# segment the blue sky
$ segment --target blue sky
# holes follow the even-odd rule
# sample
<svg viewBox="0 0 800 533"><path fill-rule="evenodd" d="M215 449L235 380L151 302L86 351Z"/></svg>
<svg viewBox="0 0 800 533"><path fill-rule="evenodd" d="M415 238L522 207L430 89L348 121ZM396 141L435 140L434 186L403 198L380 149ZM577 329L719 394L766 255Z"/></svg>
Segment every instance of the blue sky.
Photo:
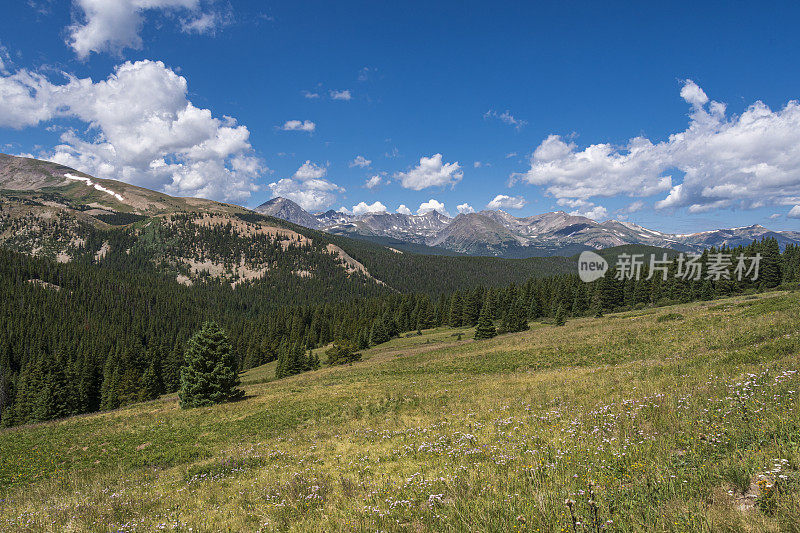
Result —
<svg viewBox="0 0 800 533"><path fill-rule="evenodd" d="M0 25L0 150L56 160L97 176L118 179L180 195L201 195L253 207L279 193L313 210L333 208L426 210L443 204L449 214L494 206L522 216L559 209L600 219L619 218L664 231L685 232L758 223L776 229L800 229L800 105L799 71L798 4L671 3L662 7L637 3L407 2L400 6L379 2L250 2L194 0L34 0L6 3Z"/></svg>

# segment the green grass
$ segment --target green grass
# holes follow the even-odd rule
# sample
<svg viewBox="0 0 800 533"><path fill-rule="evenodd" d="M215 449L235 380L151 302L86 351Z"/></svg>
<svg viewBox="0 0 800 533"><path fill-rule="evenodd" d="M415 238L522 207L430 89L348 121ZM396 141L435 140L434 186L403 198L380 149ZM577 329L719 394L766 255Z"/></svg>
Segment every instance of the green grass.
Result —
<svg viewBox="0 0 800 533"><path fill-rule="evenodd" d="M397 339L365 352L361 362L274 381L274 363L244 373L245 401L206 408L180 411L175 395L115 411L0 431L0 530L65 531L173 530L186 531L569 531L590 531L596 523L611 531L796 531L800 520L800 435L798 357L800 353L800 294L771 294L570 320L564 328L535 322L530 330L475 343L470 329L441 328Z"/></svg>

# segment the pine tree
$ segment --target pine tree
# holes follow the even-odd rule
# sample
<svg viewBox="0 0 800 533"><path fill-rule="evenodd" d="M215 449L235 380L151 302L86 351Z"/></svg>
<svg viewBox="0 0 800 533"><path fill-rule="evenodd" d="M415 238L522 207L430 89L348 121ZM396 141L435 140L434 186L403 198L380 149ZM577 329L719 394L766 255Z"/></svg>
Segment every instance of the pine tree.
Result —
<svg viewBox="0 0 800 533"><path fill-rule="evenodd" d="M0 424L6 425L5 421L11 419L11 407L14 402L14 391L13 387L14 381L9 367L10 365L4 361L0 361Z"/></svg>
<svg viewBox="0 0 800 533"><path fill-rule="evenodd" d="M537 298L533 295L528 311L528 317L531 321L541 317L541 310Z"/></svg>
<svg viewBox="0 0 800 533"><path fill-rule="evenodd" d="M361 359L361 354L357 352L355 347L349 342L345 340L340 340L334 342L330 348L326 350L327 362L331 366L335 365L350 364Z"/></svg>
<svg viewBox="0 0 800 533"><path fill-rule="evenodd" d="M760 250L762 257L759 267L759 280L764 287L770 288L775 287L780 284L782 280L781 269L781 256L779 244L775 238L763 239L755 250Z"/></svg>
<svg viewBox="0 0 800 533"><path fill-rule="evenodd" d="M279 352L275 374L276 379L280 379L289 375L288 370L289 365L290 349L287 341L285 339L280 343Z"/></svg>
<svg viewBox="0 0 800 533"><path fill-rule="evenodd" d="M377 318L373 323L370 335L370 345L377 345L388 341L390 338L387 332L382 318Z"/></svg>
<svg viewBox="0 0 800 533"><path fill-rule="evenodd" d="M566 324L566 312L563 306L559 306L559 307L556 314L555 323L558 326L562 326Z"/></svg>
<svg viewBox="0 0 800 533"><path fill-rule="evenodd" d="M481 288L477 288L470 293L469 292L462 302L462 325L467 326L475 326L478 322L481 311L482 292Z"/></svg>
<svg viewBox="0 0 800 533"><path fill-rule="evenodd" d="M117 386L119 371L118 361L116 352L112 352L108 356L104 367L103 378L101 389L101 398L100 409L107 410L115 409L120 406L117 395Z"/></svg>
<svg viewBox="0 0 800 533"><path fill-rule="evenodd" d="M603 309L601 301L601 297L599 291L595 291L595 292L592 298L592 302L590 311L591 315L597 318L601 318L603 315Z"/></svg>
<svg viewBox="0 0 800 533"><path fill-rule="evenodd" d="M181 387L179 393L181 407L186 408L211 405L217 403L241 399L245 393L237 387L240 383L235 366L235 361L227 334L220 326L213 322L206 322L201 329L187 343L185 354L185 364L181 371Z"/></svg>
<svg viewBox="0 0 800 533"><path fill-rule="evenodd" d="M152 400L158 398L161 393L161 383L159 378L155 358L143 373L141 379L140 390L141 400Z"/></svg>
<svg viewBox="0 0 800 533"><path fill-rule="evenodd" d="M182 347L179 339L175 339L174 347L167 353L166 358L162 365L162 381L165 392L176 392L180 387L180 378L181 368L184 363L184 356Z"/></svg>
<svg viewBox="0 0 800 533"><path fill-rule="evenodd" d="M492 322L489 311L489 306L485 302L481 309L474 337L477 340L494 338L497 334L494 324Z"/></svg>
<svg viewBox="0 0 800 533"><path fill-rule="evenodd" d="M312 360L312 355L307 353L300 341L286 342L282 343L281 354L278 360L278 365L276 369L276 378L282 378L301 373L302 372L318 368L319 362L315 355Z"/></svg>
<svg viewBox="0 0 800 533"><path fill-rule="evenodd" d="M524 300L521 297L512 302L507 312L503 321L503 329L508 332L517 332L529 330L529 326L527 318L527 312Z"/></svg>
<svg viewBox="0 0 800 533"><path fill-rule="evenodd" d="M704 280L701 289L700 296L702 300L709 300L713 299L714 293L711 281L709 280Z"/></svg>
<svg viewBox="0 0 800 533"><path fill-rule="evenodd" d="M623 287L620 281L615 279L609 271L601 278L598 281L602 307L605 309L613 309L624 305Z"/></svg>
<svg viewBox="0 0 800 533"><path fill-rule="evenodd" d="M306 365L305 370L308 371L312 370L316 370L320 368L320 361L318 356L309 348L306 359Z"/></svg>
<svg viewBox="0 0 800 533"><path fill-rule="evenodd" d="M460 327L462 324L462 299L460 293L456 292L451 298L449 318L448 319L448 324L452 327Z"/></svg>

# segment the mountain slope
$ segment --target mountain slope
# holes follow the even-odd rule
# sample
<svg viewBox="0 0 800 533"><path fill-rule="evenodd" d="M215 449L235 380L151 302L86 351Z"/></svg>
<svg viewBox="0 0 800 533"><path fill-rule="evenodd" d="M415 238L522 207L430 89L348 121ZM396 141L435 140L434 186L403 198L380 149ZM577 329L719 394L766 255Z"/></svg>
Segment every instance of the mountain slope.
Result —
<svg viewBox="0 0 800 533"><path fill-rule="evenodd" d="M178 198L113 180L98 179L70 168L45 161L2 155L0 159L0 243L6 248L64 262L86 259L99 263L118 264L136 263L167 273L182 283L191 284L204 279L223 280L235 286L244 282L271 279L273 283L287 275L307 280L317 278L329 284L382 284L359 262L318 232L312 235L300 226L293 226L279 219L258 215L242 207L198 198Z"/></svg>
<svg viewBox="0 0 800 533"><path fill-rule="evenodd" d="M228 213L240 213L248 211L238 206L197 198L178 198L116 180L100 179L59 164L33 159L0 154L0 194L52 206L76 209L92 215L107 213L129 213L149 216L180 211L194 211Z"/></svg>
<svg viewBox="0 0 800 533"><path fill-rule="evenodd" d="M490 255L503 256L506 248L520 246L522 240L506 227L491 217L479 212L469 214L460 214L449 224L434 236L430 241L430 245L439 246L463 253L483 255L488 251Z"/></svg>
<svg viewBox="0 0 800 533"><path fill-rule="evenodd" d="M290 200L278 197L268 201L254 209L255 212L281 219L309 228L316 229L321 227L317 220L298 205Z"/></svg>
<svg viewBox="0 0 800 533"><path fill-rule="evenodd" d="M800 386L797 363L800 298L797 293L777 293L589 318L570 320L563 328L534 322L530 331L473 343L469 328L427 330L365 351L361 362L272 381L273 366L257 368L243 376L247 397L241 402L181 411L175 394L113 411L0 431L0 481L4 501L0 509L0 530L80 530L167 529L214 531L296 530L301 531L471 531L480 523L485 531L573 531L566 497L575 500L576 519L592 524L591 496L600 524L613 520L607 530L660 530L791 531L798 518L797 390ZM773 508L762 508L749 483L760 479L784 484Z"/></svg>

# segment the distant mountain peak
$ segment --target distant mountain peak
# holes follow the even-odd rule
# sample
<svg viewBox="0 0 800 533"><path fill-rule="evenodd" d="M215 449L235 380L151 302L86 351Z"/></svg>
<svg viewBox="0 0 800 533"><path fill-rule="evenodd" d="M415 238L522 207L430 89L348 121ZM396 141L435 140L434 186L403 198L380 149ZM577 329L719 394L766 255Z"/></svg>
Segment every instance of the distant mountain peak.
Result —
<svg viewBox="0 0 800 533"><path fill-rule="evenodd" d="M303 209L300 205L289 199L282 197L275 197L261 204L258 208L265 208L277 206L294 208L299 209Z"/></svg>
<svg viewBox="0 0 800 533"><path fill-rule="evenodd" d="M306 211L298 204L291 200L283 197L276 197L266 202L265 202L254 209L256 212L277 218L283 219L296 224L314 229L319 229L320 225L318 220Z"/></svg>
<svg viewBox="0 0 800 533"><path fill-rule="evenodd" d="M415 215L420 217L437 218L443 218L448 219L452 218L445 214L440 212L437 210L433 210L428 212L421 215Z"/></svg>

